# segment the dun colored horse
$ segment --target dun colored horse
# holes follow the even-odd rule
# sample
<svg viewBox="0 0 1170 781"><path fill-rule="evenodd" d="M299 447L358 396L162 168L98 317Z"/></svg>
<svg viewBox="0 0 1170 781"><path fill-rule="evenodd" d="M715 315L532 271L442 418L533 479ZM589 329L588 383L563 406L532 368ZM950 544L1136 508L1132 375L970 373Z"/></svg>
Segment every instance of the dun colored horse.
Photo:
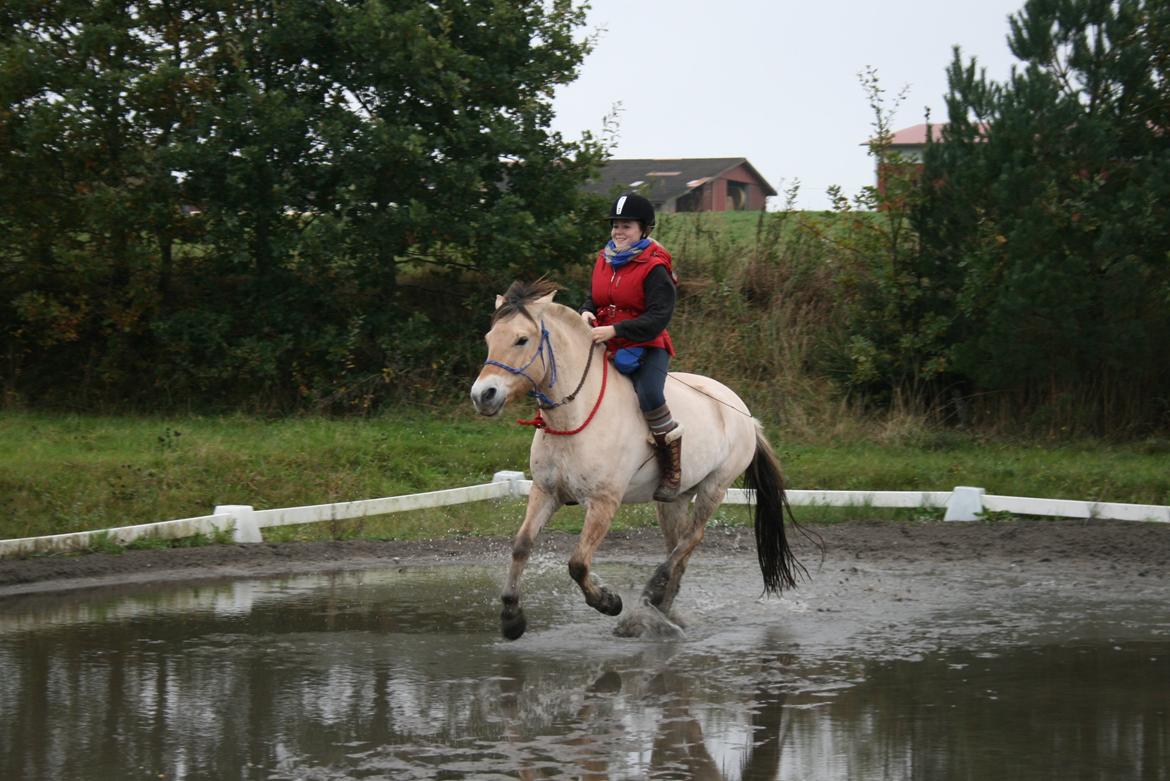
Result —
<svg viewBox="0 0 1170 781"><path fill-rule="evenodd" d="M660 475L632 384L609 366L602 345L593 345L589 328L574 310L554 302L555 286L544 280L529 284L516 282L498 299L487 337L488 359L471 389L471 398L480 415L497 416L507 402L529 395L537 399L536 431L530 450L531 489L525 518L514 539L511 567L503 594L502 629L505 638L518 639L528 626L520 602L520 579L538 533L563 504L580 504L585 510L584 525L567 567L590 606L612 617L622 613L622 598L591 573L593 558L621 504L650 502ZM684 427L681 492L677 501L655 504L668 555L647 581L641 600L656 621L670 615L688 560L704 535L705 525L739 475L755 496L754 530L765 592L772 593L795 586L796 573L803 570L786 541L783 514L787 506L779 463L760 426L737 395L721 383L699 375L672 372L664 390L675 419ZM642 633L645 621L627 627L627 634Z"/></svg>

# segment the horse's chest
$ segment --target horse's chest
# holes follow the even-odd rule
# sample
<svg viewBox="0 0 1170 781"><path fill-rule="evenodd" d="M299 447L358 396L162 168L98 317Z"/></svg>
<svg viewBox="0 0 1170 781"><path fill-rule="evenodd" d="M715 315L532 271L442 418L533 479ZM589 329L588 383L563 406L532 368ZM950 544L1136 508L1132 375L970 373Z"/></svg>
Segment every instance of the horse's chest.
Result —
<svg viewBox="0 0 1170 781"><path fill-rule="evenodd" d="M646 501L656 482L656 471L652 468L642 469L619 454L608 458L592 450L583 453L568 448L554 451L533 452L530 465L534 482L549 494L557 496L563 501L581 503L593 497L607 497L625 501ZM649 487L648 491L638 490L645 482ZM630 490L634 490L638 497L631 497ZM640 493L647 493L645 498L640 497Z"/></svg>
<svg viewBox="0 0 1170 781"><path fill-rule="evenodd" d="M592 475L589 469L570 468L574 461L568 453L534 455L531 464L533 479L544 491L559 496L566 501L580 501L593 493L599 476L594 469Z"/></svg>

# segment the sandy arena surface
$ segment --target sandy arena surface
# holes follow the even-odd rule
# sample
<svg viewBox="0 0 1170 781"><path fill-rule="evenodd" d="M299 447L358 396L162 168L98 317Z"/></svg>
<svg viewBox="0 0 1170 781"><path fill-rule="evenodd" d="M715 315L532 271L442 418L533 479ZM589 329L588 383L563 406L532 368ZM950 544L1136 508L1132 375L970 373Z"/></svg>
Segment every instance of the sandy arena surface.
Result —
<svg viewBox="0 0 1170 781"><path fill-rule="evenodd" d="M816 547L796 534L793 544L815 583L819 574L848 565L942 564L951 578L967 570L985 575L989 570L1057 572L1124 592L1132 588L1149 589L1170 576L1170 524L1095 521L1022 521L981 523L903 523L855 521L811 529L824 539L824 559ZM195 548L0 560L0 597L206 579L263 577L417 564L498 562L503 573L511 548L507 539L470 537L427 541L351 541L208 546ZM656 529L610 533L595 561L654 560L663 555L662 540ZM750 528L710 528L694 560L712 557L755 559L755 548ZM537 553L568 556L576 537L549 531L538 540Z"/></svg>

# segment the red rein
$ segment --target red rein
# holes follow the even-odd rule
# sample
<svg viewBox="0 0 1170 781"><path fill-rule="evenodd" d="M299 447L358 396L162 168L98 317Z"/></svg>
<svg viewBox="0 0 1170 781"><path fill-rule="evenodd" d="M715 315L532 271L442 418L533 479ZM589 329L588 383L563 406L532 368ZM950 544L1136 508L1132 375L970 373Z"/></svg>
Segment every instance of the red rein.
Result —
<svg viewBox="0 0 1170 781"><path fill-rule="evenodd" d="M551 435L570 436L579 433L587 427L597 412L604 397L607 381L608 365L609 361L603 357L603 375L600 393L592 410L583 423L577 428L570 430L557 430L549 427L542 417L540 408L538 406L534 418L530 420L518 419L517 423L521 425L530 425L542 430L546 433Z"/></svg>

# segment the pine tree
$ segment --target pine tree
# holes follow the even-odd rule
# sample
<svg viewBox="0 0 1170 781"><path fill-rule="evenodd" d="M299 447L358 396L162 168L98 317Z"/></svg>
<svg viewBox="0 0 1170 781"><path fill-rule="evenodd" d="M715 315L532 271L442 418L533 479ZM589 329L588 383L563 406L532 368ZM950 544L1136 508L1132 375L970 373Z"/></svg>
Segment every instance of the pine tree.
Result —
<svg viewBox="0 0 1170 781"><path fill-rule="evenodd" d="M1170 4L1153 0L1030 0L1010 21L1009 46L1021 62L1002 85L989 81L974 60L965 63L957 50L949 71L948 120L939 142L928 148L924 176L924 207L917 222L928 261L946 283L936 291L954 301L954 341L948 356L949 370L969 379L974 390L996 392L1021 408L1044 412L1053 426L1079 425L1100 432L1170 426L1170 365L1164 350L1170 339L1170 106L1167 96Z"/></svg>

